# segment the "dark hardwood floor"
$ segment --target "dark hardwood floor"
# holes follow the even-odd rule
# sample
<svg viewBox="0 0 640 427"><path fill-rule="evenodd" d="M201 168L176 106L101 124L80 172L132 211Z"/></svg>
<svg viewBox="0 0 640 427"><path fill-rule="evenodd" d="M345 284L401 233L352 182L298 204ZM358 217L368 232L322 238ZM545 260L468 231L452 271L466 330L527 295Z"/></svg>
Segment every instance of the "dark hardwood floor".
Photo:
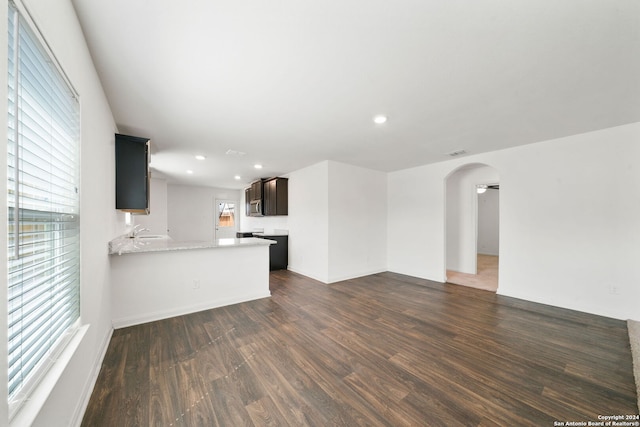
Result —
<svg viewBox="0 0 640 427"><path fill-rule="evenodd" d="M622 321L521 301L466 287L436 283L388 272L329 285L286 271L271 272L272 297L123 329L115 330L84 419L82 426L432 426L553 426L555 421L598 421L598 415L638 414L626 324Z"/></svg>

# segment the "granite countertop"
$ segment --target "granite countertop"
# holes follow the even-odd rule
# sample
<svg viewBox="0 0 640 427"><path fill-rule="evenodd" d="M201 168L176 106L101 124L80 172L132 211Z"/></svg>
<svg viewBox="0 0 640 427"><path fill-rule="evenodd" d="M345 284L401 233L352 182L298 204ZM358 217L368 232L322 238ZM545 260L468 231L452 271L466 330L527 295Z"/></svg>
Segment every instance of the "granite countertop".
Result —
<svg viewBox="0 0 640 427"><path fill-rule="evenodd" d="M161 252L166 251L175 251L199 249L241 247L254 246L262 246L278 243L272 240L257 238L237 238L219 239L207 241L175 241L168 236L152 235L154 236L145 235L134 238L123 236L119 237L109 242L109 255L120 255L134 253Z"/></svg>

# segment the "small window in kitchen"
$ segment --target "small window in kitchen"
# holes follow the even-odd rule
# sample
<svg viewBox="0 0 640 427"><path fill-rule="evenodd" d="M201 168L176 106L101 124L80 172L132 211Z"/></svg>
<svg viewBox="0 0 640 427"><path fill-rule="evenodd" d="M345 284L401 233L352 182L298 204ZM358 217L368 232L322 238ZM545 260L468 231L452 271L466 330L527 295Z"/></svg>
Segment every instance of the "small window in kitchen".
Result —
<svg viewBox="0 0 640 427"><path fill-rule="evenodd" d="M8 100L7 176L8 232L7 240L8 260L7 294L8 324L8 397L11 417L30 395L78 326L80 315L80 240L78 183L79 179L79 104L77 95L40 35L32 29L32 22L23 8L10 1L8 15Z"/></svg>

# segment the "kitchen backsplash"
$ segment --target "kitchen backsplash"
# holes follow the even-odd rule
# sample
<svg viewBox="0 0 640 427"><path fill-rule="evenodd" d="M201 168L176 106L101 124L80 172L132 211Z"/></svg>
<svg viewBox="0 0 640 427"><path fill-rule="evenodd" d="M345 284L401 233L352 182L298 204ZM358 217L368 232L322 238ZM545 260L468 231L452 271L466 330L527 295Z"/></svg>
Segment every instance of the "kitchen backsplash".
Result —
<svg viewBox="0 0 640 427"><path fill-rule="evenodd" d="M282 229L289 230L288 221L288 216L257 217L247 217L244 213L241 214L239 230L244 231L252 231L255 229L262 229L265 231L277 229Z"/></svg>

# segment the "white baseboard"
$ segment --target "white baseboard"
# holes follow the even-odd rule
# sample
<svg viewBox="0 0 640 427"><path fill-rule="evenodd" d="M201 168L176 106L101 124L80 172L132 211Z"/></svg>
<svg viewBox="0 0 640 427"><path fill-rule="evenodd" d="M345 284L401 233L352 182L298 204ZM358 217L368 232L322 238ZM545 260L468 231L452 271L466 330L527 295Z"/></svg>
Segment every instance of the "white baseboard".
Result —
<svg viewBox="0 0 640 427"><path fill-rule="evenodd" d="M354 279L371 275L382 273L388 271L385 269L378 269L372 270L364 271L353 274L338 276L330 278L329 283L334 283L347 280Z"/></svg>
<svg viewBox="0 0 640 427"><path fill-rule="evenodd" d="M253 294L243 295L232 298L209 301L200 304L196 304L189 306L175 308L168 310L146 313L139 315L113 319L112 322L114 329L118 329L126 327L150 322L206 310L264 298L272 296L269 291Z"/></svg>
<svg viewBox="0 0 640 427"><path fill-rule="evenodd" d="M87 407L100 372L104 358L106 354L114 329L110 328L108 332L104 336L100 351L96 360L92 371L83 388L84 399L80 400L77 405L70 425L73 426L80 427Z"/></svg>
<svg viewBox="0 0 640 427"><path fill-rule="evenodd" d="M320 282L325 284L329 283L325 280L327 279L320 278L316 276L305 271L296 269L289 266L287 269L297 274L299 274L312 279Z"/></svg>
<svg viewBox="0 0 640 427"><path fill-rule="evenodd" d="M333 277L326 279L322 279L315 276L304 271L298 270L294 268L288 267L288 270L293 272L310 278L316 280L325 284L329 284L347 280L353 279L370 275L382 273L388 271L387 269L381 269L371 270L360 272L353 274L339 276Z"/></svg>

